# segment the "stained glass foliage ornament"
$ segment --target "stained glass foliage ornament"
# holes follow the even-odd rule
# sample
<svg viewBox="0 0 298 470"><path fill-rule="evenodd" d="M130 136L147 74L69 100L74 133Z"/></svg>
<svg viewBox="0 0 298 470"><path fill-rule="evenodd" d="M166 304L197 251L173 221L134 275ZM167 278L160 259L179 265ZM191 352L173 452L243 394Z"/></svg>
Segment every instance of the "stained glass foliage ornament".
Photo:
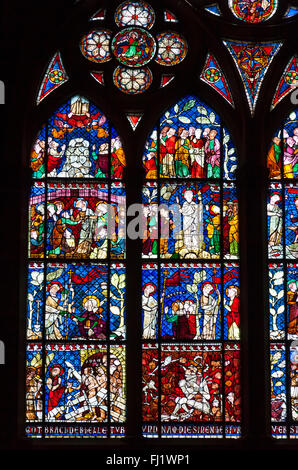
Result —
<svg viewBox="0 0 298 470"><path fill-rule="evenodd" d="M153 25L155 21L155 14L153 9L148 3L140 1L141 2L136 2L126 1L119 6L116 11L115 16L115 21L118 27L137 26L150 29Z"/></svg>
<svg viewBox="0 0 298 470"><path fill-rule="evenodd" d="M149 68L145 67L138 69L131 69L124 67L119 66L115 70L113 76L113 80L116 87L123 92L129 94L137 94L144 93L150 86L152 82L152 74Z"/></svg>
<svg viewBox="0 0 298 470"><path fill-rule="evenodd" d="M245 43L233 41L224 41L224 44L232 56L242 80L244 86L250 109L252 114L254 113L261 87L265 76L270 66L273 59L282 46L282 42L276 43Z"/></svg>
<svg viewBox="0 0 298 470"><path fill-rule="evenodd" d="M28 282L27 305L27 334L26 336L28 340L42 340L43 322L43 315L44 301L43 296L44 274L44 265L40 261L35 263L30 263L28 271Z"/></svg>
<svg viewBox="0 0 298 470"><path fill-rule="evenodd" d="M284 18L291 18L296 15L298 14L298 7L294 6L290 6L287 10L284 16Z"/></svg>
<svg viewBox="0 0 298 470"><path fill-rule="evenodd" d="M106 30L92 30L86 35L82 38L80 46L81 51L84 56L89 60L93 62L99 63L103 63L108 61L112 58L109 47L110 43L111 36L110 31Z"/></svg>
<svg viewBox="0 0 298 470"><path fill-rule="evenodd" d="M104 114L84 97L77 95L72 98L52 115L47 124L48 140L46 140L46 127L44 126L38 135L31 153L31 166L34 178L44 178L45 164L47 159L47 176L63 178L104 178L109 176L109 147L113 148L111 157L112 163L111 176L118 179L122 178L125 165L125 157L122 143L118 134L108 121Z"/></svg>
<svg viewBox="0 0 298 470"><path fill-rule="evenodd" d="M53 57L49 65L41 85L36 102L38 104L52 92L64 83L68 81L68 77L64 68L61 57L60 53L58 51Z"/></svg>
<svg viewBox="0 0 298 470"><path fill-rule="evenodd" d="M233 101L227 80L222 71L215 57L210 54L208 54L203 70L199 78L206 83L214 89L227 101L234 107Z"/></svg>
<svg viewBox="0 0 298 470"><path fill-rule="evenodd" d="M166 32L156 35L158 47L156 59L155 59L158 64L166 66L171 66L176 65L183 61L186 56L187 52L187 44L185 39L179 34L175 32Z"/></svg>
<svg viewBox="0 0 298 470"><path fill-rule="evenodd" d="M206 7L205 8L205 9L207 12L212 14L216 16L221 16L221 13L219 8L217 4L214 4L210 5Z"/></svg>
<svg viewBox="0 0 298 470"><path fill-rule="evenodd" d="M271 380L271 412L272 422L285 423L287 416L286 391L286 354L285 345L278 343L274 343L270 345ZM280 438L282 433L282 426L279 426L279 432L275 433L274 431L276 427L272 427L274 437Z"/></svg>
<svg viewBox="0 0 298 470"><path fill-rule="evenodd" d="M295 84L298 84L298 58L293 56L289 62L286 67L278 85L275 94L272 104L271 109L274 109L277 104L286 96L294 90Z"/></svg>
<svg viewBox="0 0 298 470"><path fill-rule="evenodd" d="M178 21L177 17L173 13L168 10L165 10L164 13L164 21L167 22L173 23L177 23Z"/></svg>
<svg viewBox="0 0 298 470"><path fill-rule="evenodd" d="M247 0L229 0L229 6L234 16L239 19L249 23L258 23L266 21L270 19L275 13L277 9L278 5L278 0L265 0L261 1Z"/></svg>
<svg viewBox="0 0 298 470"><path fill-rule="evenodd" d="M101 85L104 85L104 73L102 72L90 72L91 76Z"/></svg>
<svg viewBox="0 0 298 470"><path fill-rule="evenodd" d="M148 63L152 59L155 54L156 46L154 39L146 30L136 27L126 28L117 33L113 39L111 47L114 55L121 64L132 67L140 67Z"/></svg>

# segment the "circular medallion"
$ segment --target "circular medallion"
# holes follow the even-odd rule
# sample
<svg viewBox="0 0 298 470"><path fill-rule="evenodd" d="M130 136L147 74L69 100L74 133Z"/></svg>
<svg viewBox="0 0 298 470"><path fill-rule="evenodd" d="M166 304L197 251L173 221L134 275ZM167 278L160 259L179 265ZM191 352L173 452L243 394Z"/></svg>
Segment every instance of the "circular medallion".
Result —
<svg viewBox="0 0 298 470"><path fill-rule="evenodd" d="M179 34L175 32L166 32L157 35L158 50L157 53L156 62L160 64L160 65L171 66L175 65L183 61L187 53L187 44L184 38Z"/></svg>
<svg viewBox="0 0 298 470"><path fill-rule="evenodd" d="M139 67L148 63L154 56L156 49L155 41L149 33L141 28L127 28L117 33L112 42L112 52L121 64L132 67Z"/></svg>
<svg viewBox="0 0 298 470"><path fill-rule="evenodd" d="M81 46L80 46L82 54L90 61L99 63L106 62L111 60L111 56L109 48L109 45L111 37L110 31L104 30L95 30L84 36L81 42Z"/></svg>
<svg viewBox="0 0 298 470"><path fill-rule="evenodd" d="M298 78L298 73L294 70L290 71L288 71L285 76L285 81L290 85L291 85L297 82Z"/></svg>
<svg viewBox="0 0 298 470"><path fill-rule="evenodd" d="M150 29L153 25L155 20L155 16L154 11L150 5L144 2L136 2L126 1L120 5L116 11L115 16L115 21L118 27L133 26L137 26L146 28Z"/></svg>
<svg viewBox="0 0 298 470"><path fill-rule="evenodd" d="M49 79L53 84L57 84L62 82L65 78L65 75L62 70L56 69L52 71L51 71L49 75Z"/></svg>
<svg viewBox="0 0 298 470"><path fill-rule="evenodd" d="M268 62L268 56L263 48L259 47L251 46L246 46L238 55L238 59L240 68L244 71L250 76L252 77L263 70L267 66Z"/></svg>
<svg viewBox="0 0 298 470"><path fill-rule="evenodd" d="M205 72L205 79L210 82L212 83L216 83L221 77L221 74L219 70L213 67L209 67Z"/></svg>
<svg viewBox="0 0 298 470"><path fill-rule="evenodd" d="M229 0L229 6L231 10L235 17L246 22L251 23L258 23L266 21L272 17L276 11L278 5L278 1L276 0L254 1L256 0Z"/></svg>
<svg viewBox="0 0 298 470"><path fill-rule="evenodd" d="M139 94L144 92L148 89L152 82L152 74L149 68L146 67L137 69L129 69L125 67L118 66L115 71L113 77L114 83L117 88L123 92L129 94Z"/></svg>

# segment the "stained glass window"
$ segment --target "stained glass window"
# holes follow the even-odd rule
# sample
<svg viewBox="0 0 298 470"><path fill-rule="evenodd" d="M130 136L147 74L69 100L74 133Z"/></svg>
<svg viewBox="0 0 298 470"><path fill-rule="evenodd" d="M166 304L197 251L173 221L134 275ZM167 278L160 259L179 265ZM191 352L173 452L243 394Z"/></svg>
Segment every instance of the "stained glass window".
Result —
<svg viewBox="0 0 298 470"><path fill-rule="evenodd" d="M29 204L29 247L27 294L27 327L26 436L51 438L62 437L123 437L125 433L126 411L126 300L125 229L126 199L125 188L122 180L126 164L121 138L105 115L86 98L76 95L59 108L41 128L32 149L31 158L32 180Z"/></svg>
<svg viewBox="0 0 298 470"><path fill-rule="evenodd" d="M149 438L190 437L238 438L241 434L240 329L239 234L238 223L238 201L235 171L237 164L237 153L230 135L216 112L194 96L186 96L165 112L147 140L144 156L144 165L147 181L143 188L143 225L144 229L142 282L143 354L143 435Z"/></svg>
<svg viewBox="0 0 298 470"><path fill-rule="evenodd" d="M96 11L85 11L83 31L74 44L75 54L69 61L69 46L51 56L35 100L43 117L31 151L31 178L28 206L28 258L26 262L26 436L36 438L140 438L240 438L243 434L241 355L240 342L250 329L240 319L240 270L238 188L238 154L231 134L222 118L224 109L229 109L234 131L242 135L244 153L251 150L244 137L263 114L254 115L267 76L274 77L265 101L273 109L290 93L297 80L297 56L294 48L277 75L275 64L289 42L285 27L277 33L276 19L291 28L291 18L298 12L295 5L284 6L278 1L230 1L199 5L186 1L184 6L161 6L155 2L121 0ZM297 290L298 216L297 155L298 115L296 110L289 114L271 140L268 155L269 180L267 189L268 315L271 382L271 414L272 436L281 439L298 437L297 368L298 359ZM86 95L97 97L126 134L129 168L137 167L136 185L142 198L141 249L134 254L140 289L134 293L139 301L140 309L130 310L131 260L125 260L131 244L126 242L126 158L121 137L110 119L84 94L83 72L87 78ZM128 376L125 370L136 371L135 365L126 363L130 326L137 317L143 325L138 337L140 341L136 394L142 401L142 416L127 416L133 399L127 403ZM62 84L71 91L78 78L69 69L72 63L81 61L82 81L78 91L71 92L45 122L45 100ZM203 27L195 33L191 20L189 30L183 24L183 10L186 18L196 17L195 26L207 22L221 26L214 34ZM242 180L246 191L252 183L253 155L247 165L245 155L239 173L248 171L249 182ZM206 90L206 102L191 94L176 101L180 88L186 90ZM262 146L262 136L257 129L253 140ZM245 290L252 284L244 272ZM132 434L129 429L135 417L138 422ZM106 103L104 95L110 93L114 102ZM249 388L243 393L251 398L255 392ZM230 40L230 32L236 25L237 31ZM250 402L247 413L256 413ZM252 119L246 119L245 103ZM242 210L245 227L246 216L243 200ZM146 139L143 157L139 152ZM163 110L157 122L157 108ZM261 303L257 298L256 313Z"/></svg>
<svg viewBox="0 0 298 470"><path fill-rule="evenodd" d="M270 350L271 372L271 410L272 436L279 439L288 438L297 439L298 431L297 374L298 329L297 324L297 279L298 267L296 261L298 257L298 230L297 226L298 194L297 178L298 160L297 146L298 130L298 112L296 108L285 120L282 127L275 134L270 145L267 162L270 180L268 191L267 211L268 221L268 258L269 268L268 273L269 301Z"/></svg>

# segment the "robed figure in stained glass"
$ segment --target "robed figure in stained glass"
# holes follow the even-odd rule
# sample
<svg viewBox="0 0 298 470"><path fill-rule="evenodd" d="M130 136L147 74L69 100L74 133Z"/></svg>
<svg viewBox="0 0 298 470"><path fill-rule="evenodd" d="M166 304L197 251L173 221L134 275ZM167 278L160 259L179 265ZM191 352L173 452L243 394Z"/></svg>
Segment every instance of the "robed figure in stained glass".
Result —
<svg viewBox="0 0 298 470"><path fill-rule="evenodd" d="M152 296L156 291L156 286L152 283L148 283L143 286L142 306L144 314L143 327L143 339L154 339L156 334L157 312L158 308L158 304L157 300Z"/></svg>
<svg viewBox="0 0 298 470"><path fill-rule="evenodd" d="M282 231L282 217L283 213L281 208L277 205L280 200L280 194L273 194L270 199L270 201L267 207L267 213L270 219L269 226L269 246L273 247L277 247L280 243Z"/></svg>
<svg viewBox="0 0 298 470"><path fill-rule="evenodd" d="M294 335L298 333L298 305L297 284L297 280L293 279L292 279L288 281L287 302L289 313L288 333Z"/></svg>
<svg viewBox="0 0 298 470"><path fill-rule="evenodd" d="M201 338L206 340L215 339L216 337L216 323L218 315L220 303L220 293L217 287L215 287L211 282L205 282L201 287L202 294L200 302L200 306L203 312L203 327L202 331Z"/></svg>
<svg viewBox="0 0 298 470"><path fill-rule="evenodd" d="M183 247L189 253L197 254L201 251L202 247L203 239L203 211L202 200L199 193L197 204L194 200L194 192L186 187L182 192L183 194L184 201L180 210L182 215L183 223ZM177 196L176 200L179 205L179 197Z"/></svg>

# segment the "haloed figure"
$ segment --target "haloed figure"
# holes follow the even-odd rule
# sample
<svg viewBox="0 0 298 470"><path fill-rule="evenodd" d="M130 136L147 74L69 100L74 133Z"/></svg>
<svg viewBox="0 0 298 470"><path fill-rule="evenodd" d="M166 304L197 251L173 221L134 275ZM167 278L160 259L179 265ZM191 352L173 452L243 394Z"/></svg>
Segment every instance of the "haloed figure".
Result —
<svg viewBox="0 0 298 470"><path fill-rule="evenodd" d="M215 332L217 317L218 317L220 301L220 293L217 287L216 288L209 282L205 282L201 287L202 294L200 304L203 311L203 328L201 336L202 339L216 339L216 330ZM217 296L211 296L215 291Z"/></svg>
<svg viewBox="0 0 298 470"><path fill-rule="evenodd" d="M183 192L183 197L185 201L182 206L180 210L183 218L183 242L184 246L188 251L197 253L201 250L203 239L202 214L202 203L200 193L198 199L198 204L194 200L194 192L190 189L186 188ZM179 205L179 199L177 196L176 200Z"/></svg>
<svg viewBox="0 0 298 470"><path fill-rule="evenodd" d="M228 339L235 340L240 340L240 317L239 310L240 312L239 292L239 288L236 286L231 286L226 289L226 295L230 301L225 302L225 307L228 312L227 315Z"/></svg>
<svg viewBox="0 0 298 470"><path fill-rule="evenodd" d="M156 336L156 326L157 316L158 302L153 296L156 291L156 286L151 283L147 283L143 288L142 305L144 318L143 321L143 339L154 339Z"/></svg>
<svg viewBox="0 0 298 470"><path fill-rule="evenodd" d="M104 339L106 334L106 323L100 314L103 310L97 297L93 296L86 296L83 302L84 313L80 316L78 325L80 332L81 336L86 338L93 339Z"/></svg>

